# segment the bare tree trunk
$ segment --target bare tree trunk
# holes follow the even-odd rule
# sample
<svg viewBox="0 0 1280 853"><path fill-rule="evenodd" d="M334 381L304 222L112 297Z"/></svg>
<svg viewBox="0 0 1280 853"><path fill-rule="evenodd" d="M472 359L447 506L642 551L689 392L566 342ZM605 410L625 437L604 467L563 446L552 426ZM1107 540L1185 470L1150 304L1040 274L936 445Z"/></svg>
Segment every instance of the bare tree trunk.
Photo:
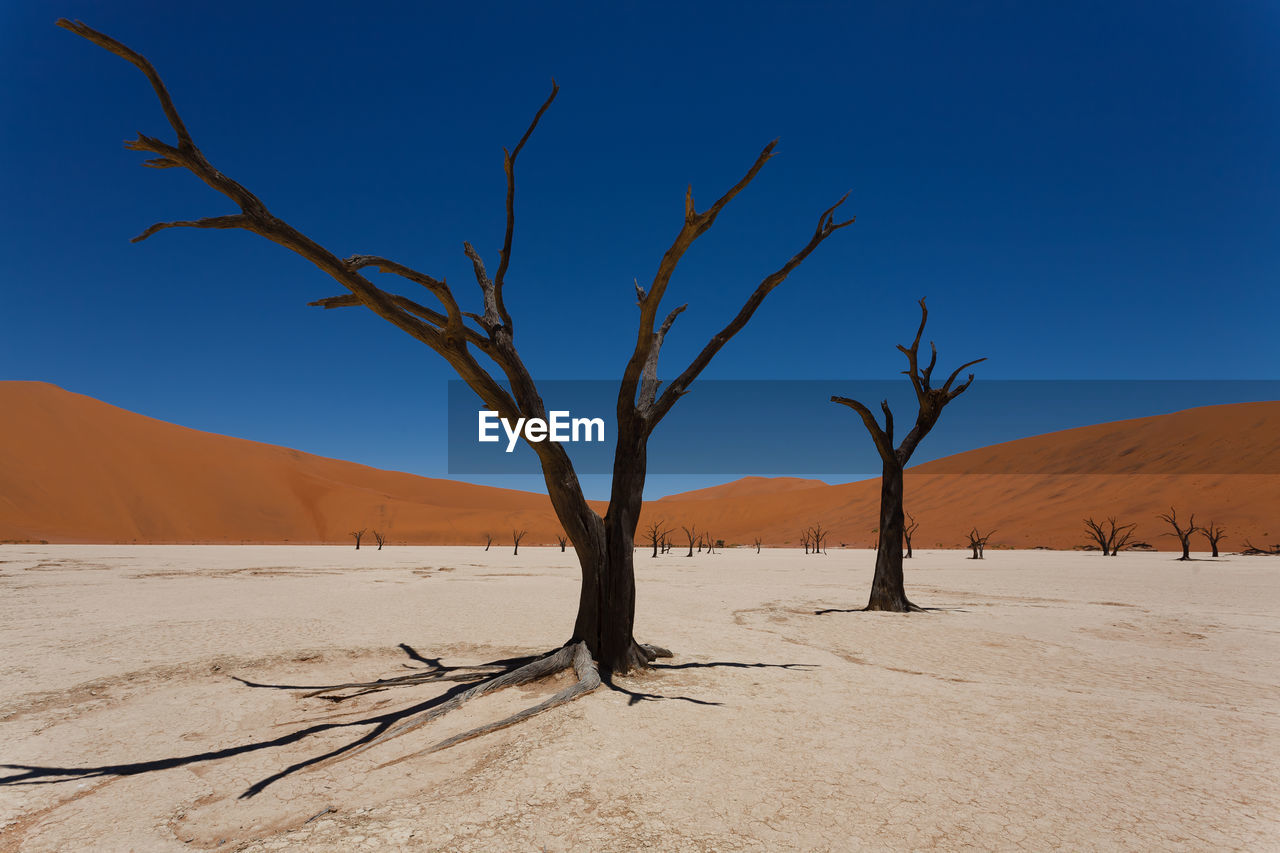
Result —
<svg viewBox="0 0 1280 853"><path fill-rule="evenodd" d="M909 601L905 595L903 570L904 490L903 467L894 461L884 460L882 468L882 480L880 518L880 531L874 575L867 610L899 612L912 612L920 609Z"/></svg>
<svg viewBox="0 0 1280 853"><path fill-rule="evenodd" d="M578 547L583 574L583 582L578 614L571 643L580 640L585 641L602 668L610 672L625 672L648 665L653 659L652 654L634 640L633 633L635 606L634 541L641 508L647 461L647 438L620 424L613 473L613 481L608 512L602 522L596 515L587 549Z"/></svg>

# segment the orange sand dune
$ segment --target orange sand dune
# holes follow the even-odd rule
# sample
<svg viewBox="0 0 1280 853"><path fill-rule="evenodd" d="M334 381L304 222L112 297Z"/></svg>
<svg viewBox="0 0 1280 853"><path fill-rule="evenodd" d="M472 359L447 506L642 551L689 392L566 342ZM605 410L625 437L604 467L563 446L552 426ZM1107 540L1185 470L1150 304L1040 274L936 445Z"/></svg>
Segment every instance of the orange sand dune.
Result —
<svg viewBox="0 0 1280 853"><path fill-rule="evenodd" d="M1115 515L1120 522L1137 522L1136 539L1163 550L1177 548L1176 539L1160 535L1170 528L1155 517L1175 505L1182 521L1194 512L1198 523L1213 521L1229 530L1224 545L1238 549L1247 537L1257 544L1280 540L1280 473L1177 473L1182 471L1280 471L1280 401L1201 407L1171 414L1083 427L994 445L940 459L908 470L905 487L907 509L920 522L914 544L919 547L956 547L965 541L969 529L996 530L990 546L1069 548L1087 543L1081 518ZM774 494L758 488L749 497L735 493L735 483L666 498L656 506L664 517L682 525L693 522L728 542L798 543L803 529L817 522L833 531L828 541L866 547L874 543L879 511L879 480L795 490L787 483ZM1207 542L1197 535L1193 550L1205 549ZM955 473L968 471L1049 473Z"/></svg>
<svg viewBox="0 0 1280 853"><path fill-rule="evenodd" d="M44 383L0 381L0 540L47 540L51 542L344 542L349 531L367 527L387 531L393 543L454 544L481 542L486 532L506 544L513 528L528 529L527 544L552 543L560 529L545 496L381 470L269 445L191 430L132 413ZM907 506L920 523L916 541L920 547L959 546L970 527L998 528L991 545L1067 548L1082 544L1081 517L1113 515L1139 523L1138 538L1166 550L1175 544L1154 516L1171 505L1228 527L1230 547L1280 540L1280 474L1125 473L1148 470L1278 470L1280 402L1211 407L1060 432L971 451L914 468L907 476ZM729 543L795 544L803 528L818 521L832 531L828 544L871 545L878 517L878 480L832 486L813 480L752 478L657 500L646 509L672 526L694 524ZM1117 474L956 474L961 470L1071 471L1072 459L1115 460Z"/></svg>
<svg viewBox="0 0 1280 853"><path fill-rule="evenodd" d="M146 417L44 383L0 381L0 540L47 540L51 542L283 542L308 543L351 541L347 532L363 528L386 530L394 543L442 544L480 542L487 531L507 543L513 528L528 528L528 543L549 543L560 530L545 496L381 470L271 445L196 431Z"/></svg>

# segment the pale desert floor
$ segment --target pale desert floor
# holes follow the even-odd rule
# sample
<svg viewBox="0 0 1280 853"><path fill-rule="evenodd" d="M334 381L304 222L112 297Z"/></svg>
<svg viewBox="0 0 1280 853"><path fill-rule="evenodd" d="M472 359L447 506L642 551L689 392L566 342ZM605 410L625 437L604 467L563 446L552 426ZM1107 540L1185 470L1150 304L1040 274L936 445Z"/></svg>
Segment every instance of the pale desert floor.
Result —
<svg viewBox="0 0 1280 853"><path fill-rule="evenodd" d="M400 686L340 703L302 696L302 688L399 675L418 665L399 644L451 666L541 652L567 639L577 597L576 564L557 549L448 548L0 546L0 764L0 850L362 849L467 850L1276 850L1280 836L1280 560L1260 556L1178 563L1169 555L991 551L980 564L955 551L923 552L907 564L908 592L938 612L908 616L815 610L863 605L873 564L870 552L733 551L695 558L638 556L638 638L674 649L667 666L538 717L441 752L412 755L440 739L532 703L568 681L508 691L348 760L286 773L371 731L359 721L420 705L454 685ZM241 797L251 786L284 773L254 797ZM73 775L85 767L133 771Z"/></svg>

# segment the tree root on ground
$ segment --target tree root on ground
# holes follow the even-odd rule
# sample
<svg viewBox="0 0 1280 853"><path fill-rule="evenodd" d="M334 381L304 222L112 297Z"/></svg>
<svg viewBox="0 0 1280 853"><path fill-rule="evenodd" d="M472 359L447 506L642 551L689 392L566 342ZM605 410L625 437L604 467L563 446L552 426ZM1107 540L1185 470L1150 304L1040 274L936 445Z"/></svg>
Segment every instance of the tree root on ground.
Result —
<svg viewBox="0 0 1280 853"><path fill-rule="evenodd" d="M505 688L529 683L572 668L577 676L577 681L544 701L497 721L480 726L440 741L427 748L401 757L380 766L385 767L416 756L438 751L509 726L551 709L568 703L597 689L601 683L599 670L584 641L562 647L553 653L479 683L439 705L400 722L366 743L333 759L346 759L420 727L457 709L468 701ZM447 680L464 680L461 675L449 676ZM667 650L654 648L655 657ZM381 686L387 686L387 682L373 682ZM361 689L369 685L350 685ZM433 680L421 677L420 681Z"/></svg>

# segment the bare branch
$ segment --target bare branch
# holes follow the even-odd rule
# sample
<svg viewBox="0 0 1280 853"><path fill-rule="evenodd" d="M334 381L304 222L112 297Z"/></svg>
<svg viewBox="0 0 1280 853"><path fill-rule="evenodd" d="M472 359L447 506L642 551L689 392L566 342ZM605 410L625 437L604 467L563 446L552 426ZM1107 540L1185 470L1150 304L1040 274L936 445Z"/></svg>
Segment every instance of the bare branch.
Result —
<svg viewBox="0 0 1280 853"><path fill-rule="evenodd" d="M892 445L892 437L879 425L870 409L860 402L854 399L837 396L832 396L830 401L849 407L860 415L877 448L883 459L888 460L894 458L894 449ZM888 426L892 430L892 421L890 415ZM883 405L888 416L887 401Z"/></svg>
<svg viewBox="0 0 1280 853"><path fill-rule="evenodd" d="M659 422L723 346L745 326L770 292L783 282L824 240L836 231L853 223L855 218L839 222L834 220L834 212L847 198L847 194L820 215L817 227L807 244L780 268L762 280L732 321L713 337L680 376L669 385L657 402L650 426ZM655 295L651 289L650 300Z"/></svg>
<svg viewBox="0 0 1280 853"><path fill-rule="evenodd" d="M147 59L116 40L89 27L79 20L73 22L61 17L55 24L72 32L127 60L141 70L150 82L160 102L167 118L179 141L179 145L185 149L196 150L192 140L167 90L155 69Z"/></svg>
<svg viewBox="0 0 1280 853"><path fill-rule="evenodd" d="M686 304L679 306L671 311L665 319L659 329L654 335L649 354L643 369L638 404L641 412L647 416L651 411L658 390L662 382L657 375L657 366L661 348L666 335L678 315L688 308Z"/></svg>
<svg viewBox="0 0 1280 853"><path fill-rule="evenodd" d="M694 205L691 184L686 194L685 205L685 221L672 244L664 254L650 288L640 300L641 312L636 346L625 369L619 395L619 408L626 406L629 411L635 404L635 394L642 371L650 352L658 310L671 277L683 255L696 239L709 229L724 206L751 182L771 156L777 141L773 140L765 147L741 179L723 195L704 213L699 214ZM637 284L638 294L644 292Z"/></svg>
<svg viewBox="0 0 1280 853"><path fill-rule="evenodd" d="M499 309L497 288L495 283L488 275L482 260L478 253L469 242L464 242L464 252L472 262L475 277L481 289L484 303L484 316L476 318L490 334L501 325L505 325Z"/></svg>
<svg viewBox="0 0 1280 853"><path fill-rule="evenodd" d="M212 229L248 228L250 223L248 217L240 214L202 218L198 220L163 222L154 224L137 236L131 239L132 244L145 240L157 232L174 227L184 227Z"/></svg>
<svg viewBox="0 0 1280 853"><path fill-rule="evenodd" d="M974 375L970 373L966 382L959 386L952 393L950 390L952 384L961 371L967 368L983 362L988 359L984 357L969 362L960 366L952 372L944 384L941 389L945 393L949 393L949 397L953 399L961 394L971 384L974 379Z"/></svg>
<svg viewBox="0 0 1280 853"><path fill-rule="evenodd" d="M532 134L541 118L553 102L559 90L553 78L551 93L539 109L515 148L509 154L504 148L504 168L507 182L506 205L506 225L499 266L493 280L494 300L498 315L505 326L512 329L512 322L504 303L502 293L506 273L509 265L514 229L515 161L521 150Z"/></svg>

